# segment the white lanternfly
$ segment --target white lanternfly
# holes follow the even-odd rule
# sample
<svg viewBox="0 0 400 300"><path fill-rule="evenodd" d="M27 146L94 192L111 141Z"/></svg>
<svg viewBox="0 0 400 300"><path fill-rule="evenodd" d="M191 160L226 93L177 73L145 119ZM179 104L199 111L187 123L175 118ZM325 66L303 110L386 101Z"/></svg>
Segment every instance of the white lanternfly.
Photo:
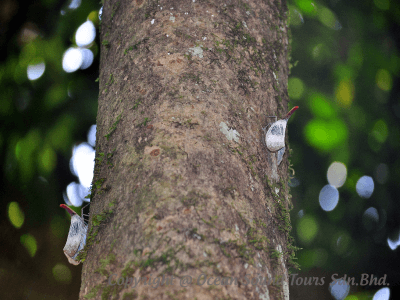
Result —
<svg viewBox="0 0 400 300"><path fill-rule="evenodd" d="M60 207L65 209L71 216L71 223L68 235L67 241L64 248L64 253L68 259L69 262L74 265L77 265L81 262L75 259L83 249L86 243L87 226L83 218L83 213L81 217L65 204L61 204Z"/></svg>
<svg viewBox="0 0 400 300"><path fill-rule="evenodd" d="M290 117L299 107L295 105L288 113L285 118L274 122L270 126L265 136L265 143L268 149L272 152L278 151L277 156L278 154L278 167L282 160L285 150L285 134L287 123ZM263 129L265 133L268 126ZM273 118L277 118L275 115Z"/></svg>

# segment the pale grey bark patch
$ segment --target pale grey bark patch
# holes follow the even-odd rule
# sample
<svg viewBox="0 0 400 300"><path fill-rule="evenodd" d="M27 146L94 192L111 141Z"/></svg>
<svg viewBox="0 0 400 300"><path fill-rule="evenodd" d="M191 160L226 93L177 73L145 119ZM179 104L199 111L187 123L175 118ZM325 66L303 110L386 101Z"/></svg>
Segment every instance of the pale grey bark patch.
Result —
<svg viewBox="0 0 400 300"><path fill-rule="evenodd" d="M193 54L191 55L198 56L199 58L203 58L203 51L201 47L192 47L194 48L189 48L189 51Z"/></svg>
<svg viewBox="0 0 400 300"><path fill-rule="evenodd" d="M220 131L226 136L229 141L233 140L237 142L239 142L239 138L240 134L235 130L233 129L229 129L229 128L226 123L222 122L220 124Z"/></svg>

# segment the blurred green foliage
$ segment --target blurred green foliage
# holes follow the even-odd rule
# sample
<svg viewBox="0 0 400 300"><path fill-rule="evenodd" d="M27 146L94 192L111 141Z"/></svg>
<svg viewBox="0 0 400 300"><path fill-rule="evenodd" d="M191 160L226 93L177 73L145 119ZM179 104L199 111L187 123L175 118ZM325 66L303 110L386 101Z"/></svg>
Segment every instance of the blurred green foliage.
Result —
<svg viewBox="0 0 400 300"><path fill-rule="evenodd" d="M380 276L386 274L394 292L400 271L392 266L399 264L398 250L390 250L387 239L398 240L399 236L400 221L398 217L400 206L396 200L400 198L398 180L400 176L400 137L399 122L400 118L399 87L400 55L398 50L400 43L400 3L386 0L366 1L324 1L294 0L289 2L290 26L292 30L292 66L288 89L291 105L297 105L301 108L289 123L289 145L294 149L291 160L297 173L291 182L294 205L292 220L298 245L304 249L297 253L302 270L298 276L310 276L323 273L329 277L333 272L358 277L364 272ZM320 191L328 183L327 170L335 160L342 163L347 167L347 177L344 185L339 188L339 202L333 211L324 212L319 203ZM371 198L363 199L357 194L356 187L358 181L364 174L374 179L374 190ZM352 285L348 299L364 299L365 292ZM363 214L369 207L376 208L378 221ZM301 288L291 288L295 297L302 295ZM372 296L379 287L374 286L368 295Z"/></svg>
<svg viewBox="0 0 400 300"><path fill-rule="evenodd" d="M64 52L70 47L75 47L75 33L78 27L89 19L95 24L99 25L98 14L101 5L96 1L11 1L0 2L0 117L2 125L0 131L1 186L3 221L0 226L2 250L0 269L0 278L4 286L10 287L0 291L0 299L76 299L79 292L81 268L70 265L64 255L63 250L69 227L69 215L59 208L59 204L64 202L63 194L67 185L72 181L77 181L69 169L69 161L73 144L86 141L88 128L95 123L97 110L98 83L94 82L98 75L98 38L86 47L94 53L94 61L89 68L70 73L64 72L62 63ZM35 80L28 79L28 69L41 64L44 68L44 74ZM80 4L75 10L68 7L75 3Z"/></svg>

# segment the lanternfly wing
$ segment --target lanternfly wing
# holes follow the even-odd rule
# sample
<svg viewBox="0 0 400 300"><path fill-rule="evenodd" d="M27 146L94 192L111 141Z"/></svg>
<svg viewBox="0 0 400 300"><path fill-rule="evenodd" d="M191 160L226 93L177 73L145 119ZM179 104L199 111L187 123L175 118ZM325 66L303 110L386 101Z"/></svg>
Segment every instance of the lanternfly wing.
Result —
<svg viewBox="0 0 400 300"><path fill-rule="evenodd" d="M266 136L266 143L267 147L270 151L274 152L280 149L285 146L284 139L285 139L286 121L282 120L279 120L271 125L271 126L268 130Z"/></svg>
<svg viewBox="0 0 400 300"><path fill-rule="evenodd" d="M266 133L265 140L267 148L272 152L278 151L284 147L285 147L285 134L287 123L292 114L300 107L296 106L295 105L288 113L285 117L285 118L277 121L273 123ZM278 156L283 157L284 152L282 153L278 153Z"/></svg>
<svg viewBox="0 0 400 300"><path fill-rule="evenodd" d="M80 261L74 260L77 256L84 247L86 242L87 226L84 222L82 218L77 215L71 216L71 223L67 241L63 250L68 259L71 264L78 265Z"/></svg>
<svg viewBox="0 0 400 300"><path fill-rule="evenodd" d="M64 253L68 259L71 264L77 265L81 262L75 259L83 249L86 243L87 226L83 219L73 211L69 207L65 205L59 205L70 213L71 217L71 223L69 231L68 236L64 249Z"/></svg>
<svg viewBox="0 0 400 300"><path fill-rule="evenodd" d="M279 151L278 149L277 156L277 165L279 166L282 161L284 153L285 153L285 147L281 148Z"/></svg>

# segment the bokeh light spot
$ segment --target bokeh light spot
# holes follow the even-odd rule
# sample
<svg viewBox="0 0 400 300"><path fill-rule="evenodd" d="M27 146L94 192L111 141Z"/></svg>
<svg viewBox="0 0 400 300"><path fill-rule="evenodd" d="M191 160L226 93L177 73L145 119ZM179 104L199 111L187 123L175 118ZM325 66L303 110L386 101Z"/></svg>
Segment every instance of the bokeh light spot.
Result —
<svg viewBox="0 0 400 300"><path fill-rule="evenodd" d="M95 150L87 143L82 143L73 148L73 156L71 157L71 161L70 165L72 165L73 171L72 169L74 175L78 176L80 182L84 187L89 188L92 182L94 169Z"/></svg>
<svg viewBox="0 0 400 300"><path fill-rule="evenodd" d="M304 23L304 21L303 17L299 11L297 10L295 6L289 5L290 21L290 25L293 26L298 26Z"/></svg>
<svg viewBox="0 0 400 300"><path fill-rule="evenodd" d="M103 6L99 9L98 16L99 20L103 19L102 18L103 8Z"/></svg>
<svg viewBox="0 0 400 300"><path fill-rule="evenodd" d="M350 289L350 286L345 280L341 279L336 279L330 283L329 288L331 295L337 300L342 300L346 298L349 293Z"/></svg>
<svg viewBox="0 0 400 300"><path fill-rule="evenodd" d="M377 209L373 207L370 207L364 211L362 218L362 222L364 226L367 231L370 231L376 228L377 228L379 221L379 214Z"/></svg>
<svg viewBox="0 0 400 300"><path fill-rule="evenodd" d="M375 139L380 143L384 143L386 140L388 136L388 127L385 121L381 119L377 121L376 121L372 130L372 134Z"/></svg>
<svg viewBox="0 0 400 300"><path fill-rule="evenodd" d="M34 257L37 251L37 243L35 237L30 234L24 234L20 237L20 241L22 245L26 248L28 252L31 257Z"/></svg>
<svg viewBox="0 0 400 300"><path fill-rule="evenodd" d="M16 202L10 202L8 205L8 217L11 223L14 227L19 228L23 225L24 221L24 214L22 210L20 208L18 203Z"/></svg>
<svg viewBox="0 0 400 300"><path fill-rule="evenodd" d="M387 287L383 287L385 288L382 288L375 293L372 300L389 300L390 296L390 289Z"/></svg>
<svg viewBox="0 0 400 300"><path fill-rule="evenodd" d="M99 26L99 11L97 10L93 10L95 11L91 11L88 16L88 20L89 20L94 24L97 26L98 24Z"/></svg>
<svg viewBox="0 0 400 300"><path fill-rule="evenodd" d="M301 11L310 16L313 16L317 14L317 10L313 1L309 0L295 0L296 5L300 8Z"/></svg>
<svg viewBox="0 0 400 300"><path fill-rule="evenodd" d="M318 10L318 19L319 19L321 23L330 28L337 30L341 29L342 27L336 17L334 13L329 9L325 7L320 7Z"/></svg>
<svg viewBox="0 0 400 300"><path fill-rule="evenodd" d="M295 187L299 186L301 182L300 181L298 178L294 177L290 177L289 180L288 185L291 187Z"/></svg>
<svg viewBox="0 0 400 300"><path fill-rule="evenodd" d="M318 225L316 221L313 217L309 216L304 216L303 218L299 219L297 229L297 233L299 237L304 243L308 243L312 241L315 237L318 231Z"/></svg>
<svg viewBox="0 0 400 300"><path fill-rule="evenodd" d="M67 187L66 190L67 196L69 201L72 205L77 207L82 205L83 201L82 197L80 195L80 184L79 184L75 182L71 182Z"/></svg>
<svg viewBox="0 0 400 300"><path fill-rule="evenodd" d="M88 49L81 49L81 54L82 52L83 58L82 64L80 68L81 69L86 69L90 67L93 62L94 58L94 55L92 51Z"/></svg>
<svg viewBox="0 0 400 300"><path fill-rule="evenodd" d="M384 69L379 69L376 75L376 83L379 88L384 91L390 91L392 87L392 77L388 71Z"/></svg>
<svg viewBox="0 0 400 300"><path fill-rule="evenodd" d="M39 159L39 165L40 169L44 172L49 173L53 171L57 163L57 156L54 150L49 146L47 146L41 151Z"/></svg>
<svg viewBox="0 0 400 300"><path fill-rule="evenodd" d="M76 44L80 47L84 47L88 45L94 41L96 34L96 30L94 25L92 21L88 20L79 27L76 32L75 37Z"/></svg>
<svg viewBox="0 0 400 300"><path fill-rule="evenodd" d="M358 181L356 185L356 190L359 196L363 198L369 198L372 194L374 190L374 182L371 176L362 176Z"/></svg>
<svg viewBox="0 0 400 300"><path fill-rule="evenodd" d="M83 60L83 56L81 50L77 48L70 48L65 51L63 55L62 66L65 72L69 73L73 72L77 70L81 67Z"/></svg>
<svg viewBox="0 0 400 300"><path fill-rule="evenodd" d="M327 121L319 119L313 119L306 125L304 129L306 138L311 145L316 148L323 151L328 151L338 146L343 144L347 138L348 132L347 128L343 121L336 119L331 121Z"/></svg>
<svg viewBox="0 0 400 300"><path fill-rule="evenodd" d="M69 9L73 10L77 8L81 5L81 0L70 0L70 2L68 6Z"/></svg>
<svg viewBox="0 0 400 300"><path fill-rule="evenodd" d="M328 169L327 173L327 177L329 184L337 188L341 187L345 183L347 175L347 169L345 165L343 163L339 162L333 162Z"/></svg>
<svg viewBox="0 0 400 300"><path fill-rule="evenodd" d="M54 277L58 282L62 282L67 284L71 282L72 278L72 274L69 268L63 264L59 263L60 264L57 264L53 267L52 272Z"/></svg>
<svg viewBox="0 0 400 300"><path fill-rule="evenodd" d="M96 137L96 127L97 129L96 125L92 125L89 130L88 133L87 139L90 146L95 147Z"/></svg>
<svg viewBox="0 0 400 300"><path fill-rule="evenodd" d="M330 49L323 43L319 43L313 47L311 51L311 54L315 61L319 63L326 62L331 58L332 54Z"/></svg>
<svg viewBox="0 0 400 300"><path fill-rule="evenodd" d="M27 70L27 76L29 80L36 80L40 78L44 73L45 69L45 64L44 62L40 62L40 63L28 65Z"/></svg>
<svg viewBox="0 0 400 300"><path fill-rule="evenodd" d="M388 237L387 241L388 245L391 250L395 250L400 244L400 230L396 230L396 232L392 233L390 237Z"/></svg>
<svg viewBox="0 0 400 300"><path fill-rule="evenodd" d="M337 235L335 235L333 242L334 242L334 246L333 247L335 252L340 255L345 255L348 250L349 246L351 242L351 238L348 233L344 232L342 232Z"/></svg>
<svg viewBox="0 0 400 300"><path fill-rule="evenodd" d="M353 101L354 97L354 85L352 81L353 80L348 79L346 80L341 80L338 85L335 92L335 97L338 104L343 107L346 108L350 107Z"/></svg>
<svg viewBox="0 0 400 300"><path fill-rule="evenodd" d="M339 199L339 193L336 187L335 187L331 185L325 185L321 190L319 196L319 202L322 209L326 211L331 211L337 206Z"/></svg>

